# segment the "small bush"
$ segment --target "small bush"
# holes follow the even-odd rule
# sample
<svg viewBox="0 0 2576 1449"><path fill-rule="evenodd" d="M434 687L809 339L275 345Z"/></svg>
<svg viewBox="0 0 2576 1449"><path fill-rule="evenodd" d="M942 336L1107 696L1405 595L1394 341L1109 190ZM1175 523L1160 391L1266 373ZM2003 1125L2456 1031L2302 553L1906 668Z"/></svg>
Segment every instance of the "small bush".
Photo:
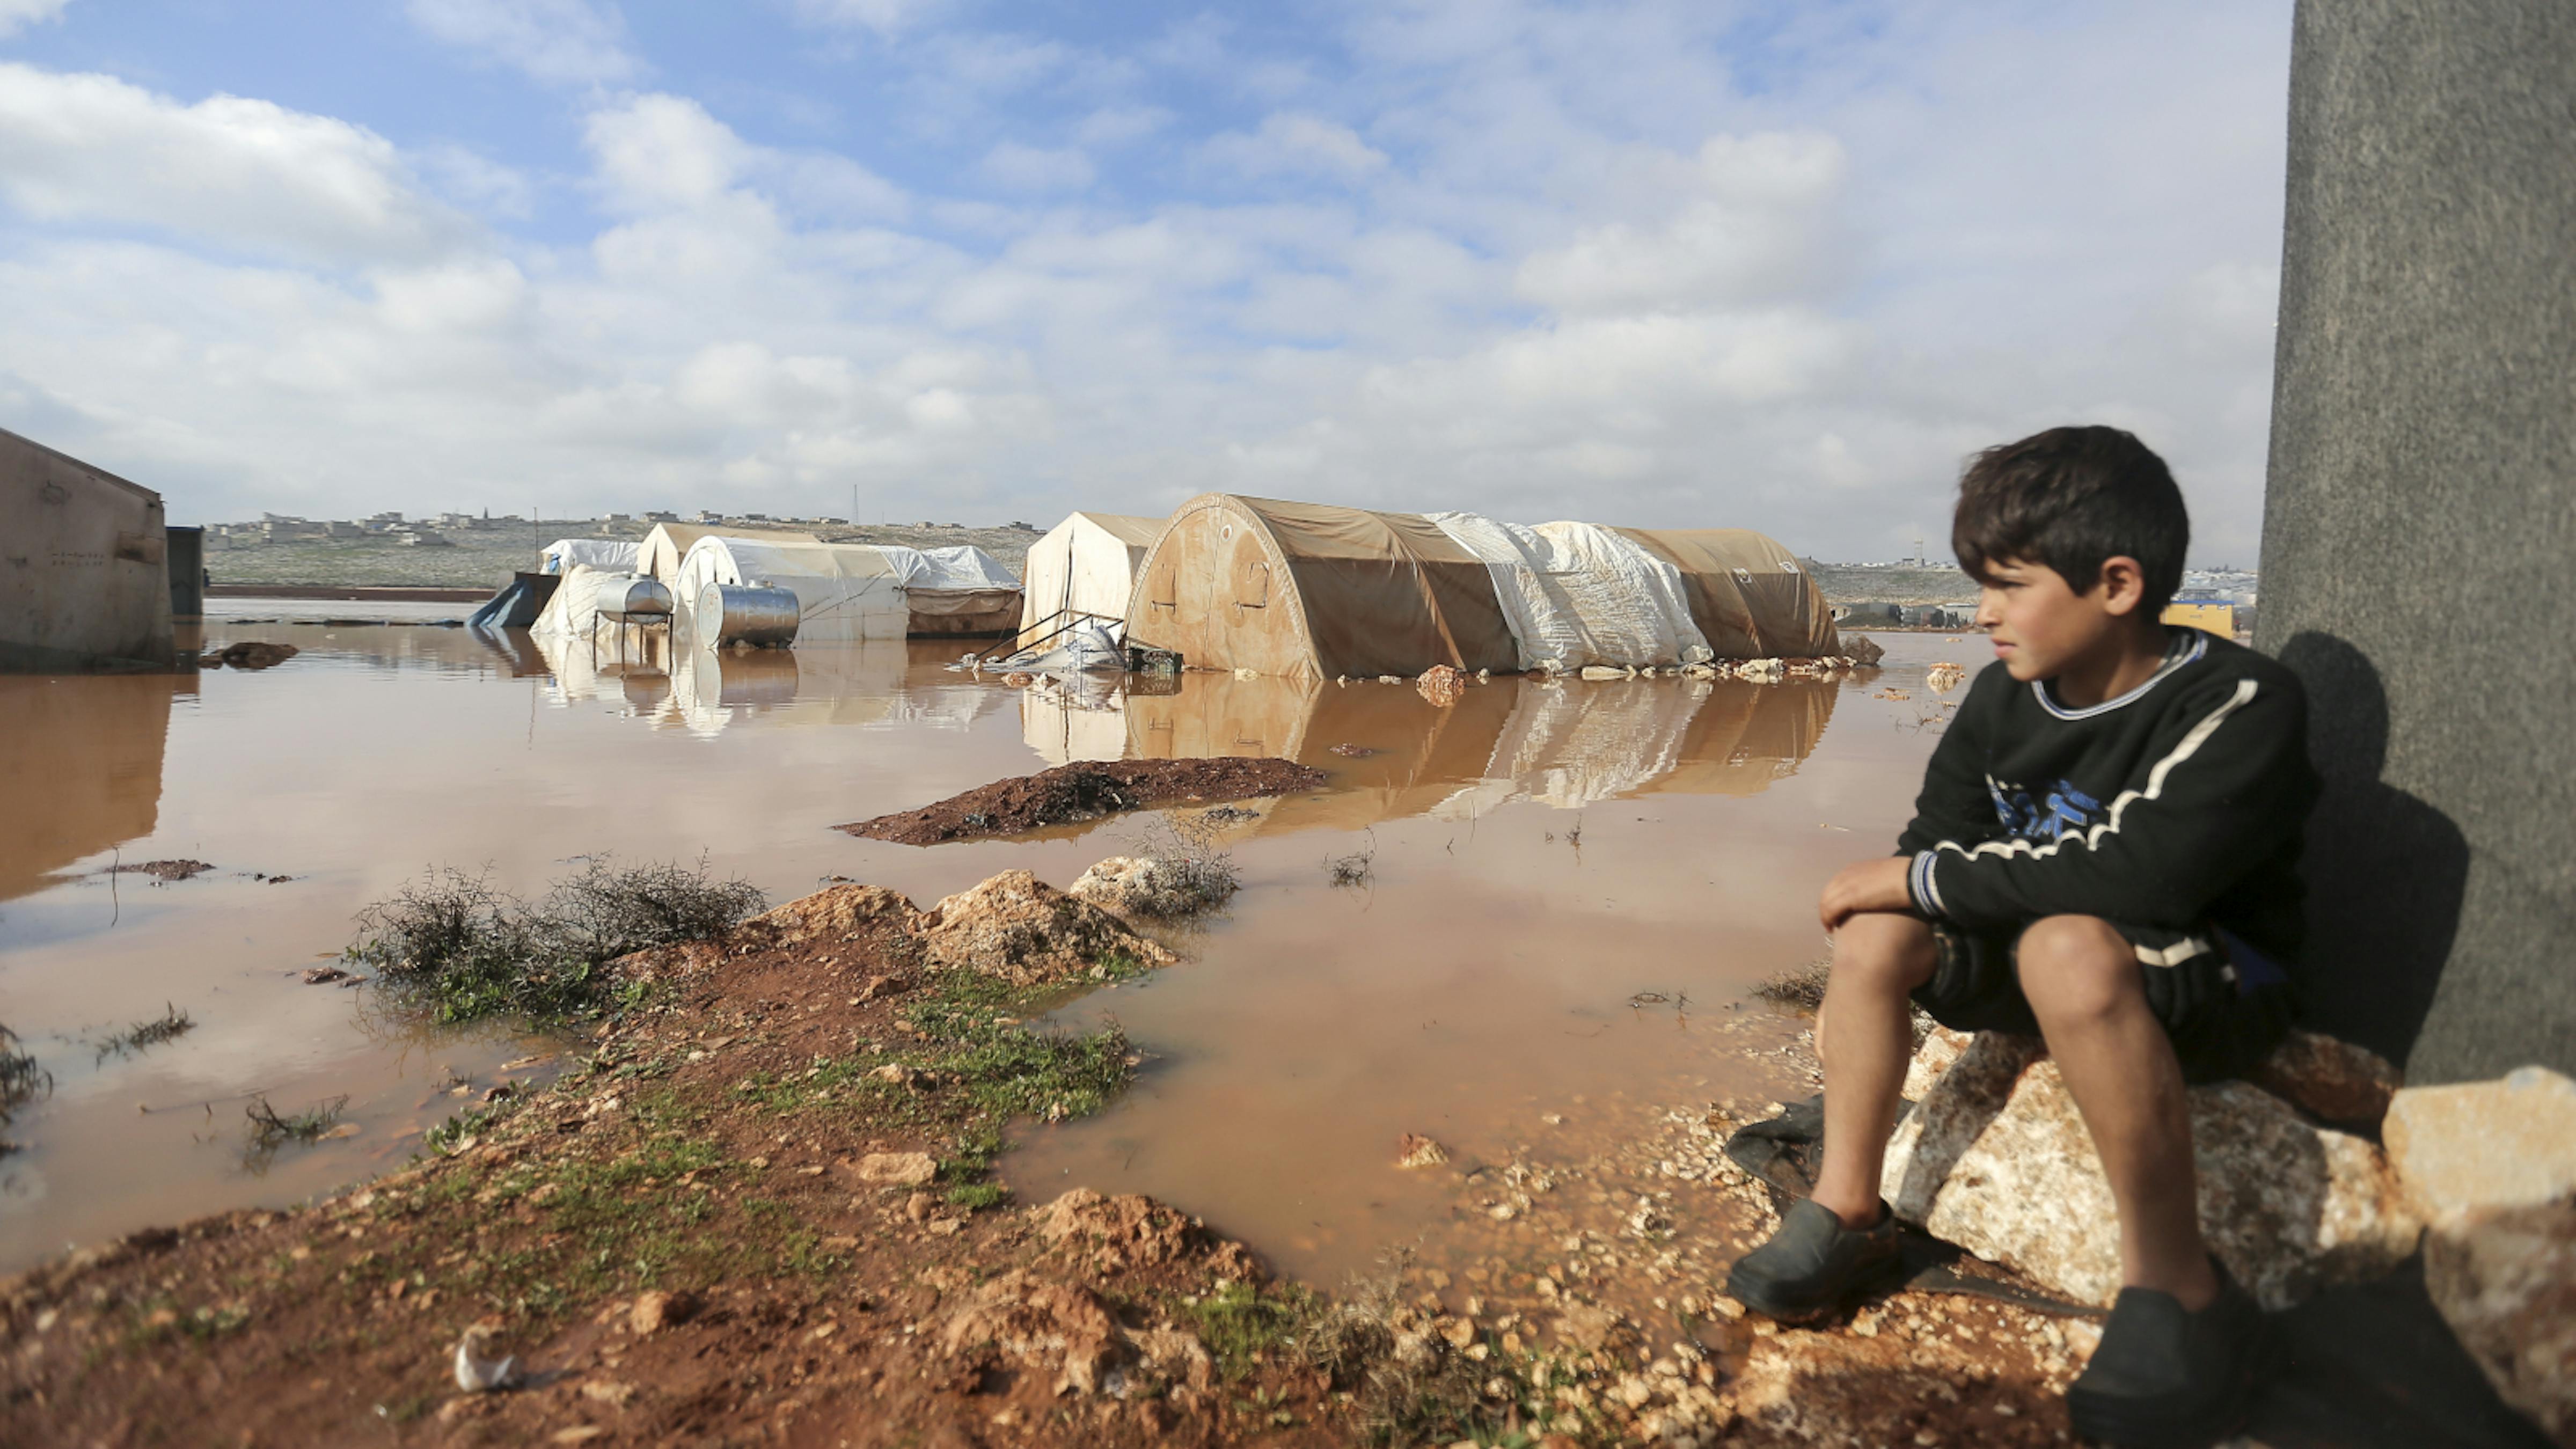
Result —
<svg viewBox="0 0 2576 1449"><path fill-rule="evenodd" d="M290 1116L279 1114L264 1096L257 1097L246 1109L253 1149L266 1152L290 1142L310 1142L318 1139L338 1122L348 1099L344 1096L333 1098Z"/></svg>
<svg viewBox="0 0 2576 1449"><path fill-rule="evenodd" d="M1373 832L1368 832L1363 847L1358 851L1343 855L1326 857L1325 868L1328 883L1337 888L1355 888L1367 886L1372 882L1375 850Z"/></svg>
<svg viewBox="0 0 2576 1449"><path fill-rule="evenodd" d="M53 1086L52 1075L39 1067L33 1055L15 1050L19 1038L5 1026L0 1026L0 1126L9 1123L17 1109L36 1096L50 1093Z"/></svg>
<svg viewBox="0 0 2576 1449"><path fill-rule="evenodd" d="M517 1015L544 1023L588 1015L609 1004L613 988L598 969L603 963L636 950L722 935L766 904L761 891L745 882L709 880L703 860L694 870L667 863L617 869L607 858L592 858L573 876L556 883L535 908L476 876L449 867L402 887L392 898L369 905L356 917L361 939L347 950L348 958L374 966L389 984L431 1003L439 1021L460 1022L495 1015Z"/></svg>
<svg viewBox="0 0 2576 1449"><path fill-rule="evenodd" d="M102 1062L110 1055L126 1056L176 1038L193 1029L195 1023L189 1014L166 1002L164 1017L136 1022L99 1040L95 1047L97 1059Z"/></svg>

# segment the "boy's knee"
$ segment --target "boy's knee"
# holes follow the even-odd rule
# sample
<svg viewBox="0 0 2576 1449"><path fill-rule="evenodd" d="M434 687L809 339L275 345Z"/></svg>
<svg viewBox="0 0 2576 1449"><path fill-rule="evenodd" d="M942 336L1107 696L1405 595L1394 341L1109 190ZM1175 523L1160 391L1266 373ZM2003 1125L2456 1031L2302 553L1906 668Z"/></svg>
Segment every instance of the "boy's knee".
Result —
<svg viewBox="0 0 2576 1449"><path fill-rule="evenodd" d="M1876 912L1857 915L1845 922L1835 937L1829 985L1847 983L1870 990L1902 995L1929 981L1934 969L1934 949L1929 924L1909 915Z"/></svg>
<svg viewBox="0 0 2576 1449"><path fill-rule="evenodd" d="M2020 937L2016 954L2023 993L2042 1022L2106 1015L2142 991L2134 949L2116 929L2099 917L2067 915L2046 917L2027 928Z"/></svg>

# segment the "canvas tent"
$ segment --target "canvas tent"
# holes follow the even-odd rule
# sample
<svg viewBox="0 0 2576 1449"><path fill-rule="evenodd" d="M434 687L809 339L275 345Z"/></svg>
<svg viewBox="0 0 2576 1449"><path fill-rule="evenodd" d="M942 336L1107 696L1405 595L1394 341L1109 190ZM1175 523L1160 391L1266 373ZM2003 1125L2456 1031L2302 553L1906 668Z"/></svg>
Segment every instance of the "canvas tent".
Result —
<svg viewBox="0 0 2576 1449"><path fill-rule="evenodd" d="M632 566L634 572L655 578L676 590L679 567L688 550L698 539L716 534L768 542L821 542L814 534L799 531L726 528L665 523L658 524L637 544L638 552ZM683 598L679 602L685 609L687 601Z"/></svg>
<svg viewBox="0 0 2576 1449"><path fill-rule="evenodd" d="M1076 511L1033 544L1026 561L1021 626L1023 632L1067 609L1123 620L1132 594L1137 568L1165 526L1163 519Z"/></svg>
<svg viewBox="0 0 2576 1449"><path fill-rule="evenodd" d="M800 619L797 642L835 642L1007 631L1016 620L1020 601L1016 578L982 550L964 546L924 551L890 546L765 540L735 535L706 535L691 544L671 582L676 603L684 614L694 614L711 584L756 584L785 588L797 596Z"/></svg>
<svg viewBox="0 0 2576 1449"><path fill-rule="evenodd" d="M563 575L576 563L611 572L636 572L642 545L633 541L565 538L554 541L541 550L541 573Z"/></svg>
<svg viewBox="0 0 2576 1449"><path fill-rule="evenodd" d="M1788 549L1761 533L1740 529L1649 530L1613 529L1678 569L1694 621L1718 658L1817 658L1837 654L1839 647L1829 608L1811 574Z"/></svg>
<svg viewBox="0 0 2576 1449"><path fill-rule="evenodd" d="M1208 493L1181 505L1146 556L1126 617L1130 642L1179 651L1189 663L1303 678L1413 674L1440 663L1469 671L1517 669L1518 648L1482 561L1423 516Z"/></svg>
<svg viewBox="0 0 2576 1449"><path fill-rule="evenodd" d="M1522 528L1467 514L1415 515L1211 494L1184 503L1148 552L1126 615L1130 642L1179 651L1190 664L1294 677L1413 675L1439 663L1467 670L1575 669L1587 664L1663 666L1710 658L1822 658L1839 647L1822 594L1796 557L1768 537L1746 530L1644 530L1562 522Z"/></svg>

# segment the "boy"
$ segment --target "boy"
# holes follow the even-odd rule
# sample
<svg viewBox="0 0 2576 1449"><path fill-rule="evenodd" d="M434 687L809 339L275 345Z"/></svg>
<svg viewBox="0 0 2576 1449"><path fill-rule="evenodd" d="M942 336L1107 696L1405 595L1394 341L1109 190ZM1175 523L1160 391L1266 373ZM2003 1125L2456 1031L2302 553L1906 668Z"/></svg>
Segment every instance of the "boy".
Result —
<svg viewBox="0 0 2576 1449"><path fill-rule="evenodd" d="M2288 961L2301 935L2300 833L2318 786L2305 754L2305 705L2297 680L2277 663L2231 642L2158 622L2179 581L2189 536L2185 504L2164 463L2129 433L2106 427L2056 428L1977 455L1963 476L1952 538L2001 666L1981 671L1935 752L1898 856L1847 867L1824 888L1819 912L1836 948L1816 1035L1826 1078L1824 1156L1813 1199L1791 1206L1776 1236L1734 1266L1728 1291L1749 1308L1789 1321L1819 1318L1896 1267L1897 1229L1878 1188L1910 1051L1909 996L1945 1026L2043 1035L2099 1153L2119 1212L2124 1285L2090 1366L2068 1392L2076 1432L2119 1445L2204 1444L2235 1427L2280 1353L2268 1323L2200 1242L2185 1086L2245 1072L2276 1044L2289 1018Z"/></svg>

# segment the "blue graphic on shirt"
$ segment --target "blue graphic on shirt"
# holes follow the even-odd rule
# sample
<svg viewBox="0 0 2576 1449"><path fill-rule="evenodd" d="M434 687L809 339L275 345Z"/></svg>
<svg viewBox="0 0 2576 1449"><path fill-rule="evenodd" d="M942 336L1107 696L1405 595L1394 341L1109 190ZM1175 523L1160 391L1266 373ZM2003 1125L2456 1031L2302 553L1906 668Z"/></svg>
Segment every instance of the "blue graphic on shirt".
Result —
<svg viewBox="0 0 2576 1449"><path fill-rule="evenodd" d="M2065 835L2082 832L2102 820L2106 814L2101 802L2061 778L2036 798L2024 787L1990 780L1989 791L1999 820L2006 832L2015 838L2050 843Z"/></svg>

